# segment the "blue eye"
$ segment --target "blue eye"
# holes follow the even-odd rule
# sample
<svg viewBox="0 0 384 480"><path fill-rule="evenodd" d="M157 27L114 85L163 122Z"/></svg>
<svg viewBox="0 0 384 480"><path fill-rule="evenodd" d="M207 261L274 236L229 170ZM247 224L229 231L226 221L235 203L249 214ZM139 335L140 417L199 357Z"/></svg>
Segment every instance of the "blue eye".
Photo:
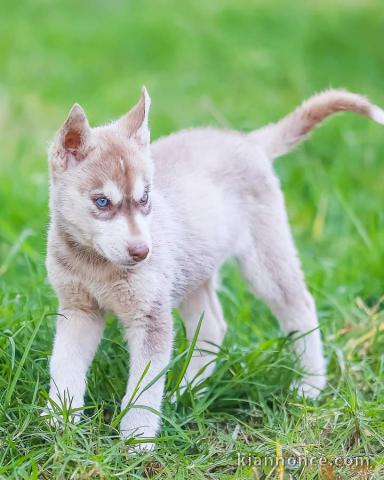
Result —
<svg viewBox="0 0 384 480"><path fill-rule="evenodd" d="M109 201L106 197L100 197L95 200L95 203L99 208L104 209L108 207L110 202Z"/></svg>

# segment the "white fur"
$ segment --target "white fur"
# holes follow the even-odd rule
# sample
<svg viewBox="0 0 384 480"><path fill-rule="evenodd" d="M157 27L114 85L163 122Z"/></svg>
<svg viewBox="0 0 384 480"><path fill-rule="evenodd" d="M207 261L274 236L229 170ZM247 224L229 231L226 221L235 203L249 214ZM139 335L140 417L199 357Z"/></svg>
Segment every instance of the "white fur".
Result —
<svg viewBox="0 0 384 480"><path fill-rule="evenodd" d="M120 188L113 181L109 180L104 184L104 185L101 192L94 192L97 193L101 193L107 197L109 199L110 199L113 204L117 204L121 202L124 196L124 195Z"/></svg>
<svg viewBox="0 0 384 480"><path fill-rule="evenodd" d="M146 217L139 212L134 215L134 220L136 227L140 233L138 236L134 237L135 239L132 243L143 243L147 245L151 249L152 242L151 233L150 228L151 230L151 217Z"/></svg>
<svg viewBox="0 0 384 480"><path fill-rule="evenodd" d="M118 216L108 221L107 226L105 221L101 220L95 220L96 228L94 239L96 249L104 256L114 263L119 263L124 264L130 261L130 257L128 253L128 248L133 239L133 238L128 225L127 219L122 216Z"/></svg>
<svg viewBox="0 0 384 480"><path fill-rule="evenodd" d="M145 244L150 247L151 240L149 232L150 226L140 213L134 216L135 232L130 228L126 218L121 215L119 215L107 222L100 220L94 220L96 225L94 237L94 245L96 250L102 255L114 263L123 265L132 263L132 259L128 252L130 246L138 244Z"/></svg>
<svg viewBox="0 0 384 480"><path fill-rule="evenodd" d="M375 121L381 124L384 124L384 110L375 105L371 107L371 118Z"/></svg>
<svg viewBox="0 0 384 480"><path fill-rule="evenodd" d="M136 178L134 183L133 190L133 196L136 201L139 201L142 197L144 193L145 187L145 185L143 180L140 176L139 178Z"/></svg>
<svg viewBox="0 0 384 480"><path fill-rule="evenodd" d="M302 368L306 373L299 388L305 395L316 396L325 384L325 366L314 301L307 289L288 223L283 196L271 162L274 157L289 150L305 138L308 132L331 113L345 109L369 115L381 123L383 113L363 97L343 91L331 91L315 96L279 122L247 135L209 128L187 130L159 140L148 148L149 134L148 122L149 96L144 88L141 101L125 116L113 124L90 131L84 115L80 118L84 129L78 149L65 150L62 141L71 125L70 118L64 125L50 150L51 180L51 223L49 233L47 263L49 278L59 298L60 311L51 363L51 397L57 401L67 396L75 408L82 407L86 373L102 333L103 311L113 311L123 324L130 352L130 376L122 407L126 407L132 397L138 408L129 408L121 423L122 435L140 434L146 437L154 437L160 428L159 416L148 408L160 411L164 384L164 375L172 350L172 307L179 306L185 320L188 339L192 338L200 317L204 313L197 348L185 380L192 381L202 372L202 379L213 370L213 361L227 329L217 294L217 272L225 260L232 256L236 257L252 291L269 306L278 319L283 331L297 336L294 346ZM138 197L144 186L142 178L150 179L155 165L151 196L152 213L142 211L137 205L106 220L95 217L87 191L89 179L107 177L113 170L110 162L119 161L118 170L122 176L121 158L104 158L103 149L109 152L112 144L116 151L127 151L124 172L136 179L131 191L123 191L125 176L109 180L121 183L116 192L109 188L110 196L123 194L125 202L134 195ZM153 250L147 262L141 262L133 272L129 267L128 247L132 242L145 243ZM150 367L141 385L137 384L149 362ZM66 161L72 155L77 163ZM145 389L158 376L157 381Z"/></svg>

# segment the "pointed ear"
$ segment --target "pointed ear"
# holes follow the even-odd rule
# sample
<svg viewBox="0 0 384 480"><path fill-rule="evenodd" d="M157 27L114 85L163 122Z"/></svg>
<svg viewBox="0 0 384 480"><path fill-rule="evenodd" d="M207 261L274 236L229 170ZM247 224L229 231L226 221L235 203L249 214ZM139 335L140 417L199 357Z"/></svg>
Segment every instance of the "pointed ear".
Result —
<svg viewBox="0 0 384 480"><path fill-rule="evenodd" d="M61 130L61 139L63 148L69 152L76 156L83 146L84 147L88 139L90 128L84 111L79 104L75 103L72 108Z"/></svg>
<svg viewBox="0 0 384 480"><path fill-rule="evenodd" d="M146 146L150 143L150 133L148 119L151 99L144 85L141 92L141 97L138 103L125 115L118 121L120 127L130 138L134 138L138 143L139 145Z"/></svg>
<svg viewBox="0 0 384 480"><path fill-rule="evenodd" d="M55 140L50 150L51 162L55 171L63 171L76 165L85 158L89 145L90 129L89 124L84 111L79 104L74 104L64 124L58 132Z"/></svg>

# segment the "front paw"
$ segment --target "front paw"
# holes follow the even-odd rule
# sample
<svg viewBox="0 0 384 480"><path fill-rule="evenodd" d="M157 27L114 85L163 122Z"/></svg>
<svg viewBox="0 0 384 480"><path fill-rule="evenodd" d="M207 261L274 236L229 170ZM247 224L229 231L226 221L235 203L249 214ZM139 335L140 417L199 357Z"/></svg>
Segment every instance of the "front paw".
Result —
<svg viewBox="0 0 384 480"><path fill-rule="evenodd" d="M50 426L57 429L62 428L64 424L63 417L55 413L51 407L47 405L40 413L40 417Z"/></svg>
<svg viewBox="0 0 384 480"><path fill-rule="evenodd" d="M71 423L72 424L76 424L80 422L81 418L81 412L66 411L60 410L61 411L52 410L49 406L43 409L40 415L50 426L58 429L62 428L67 424Z"/></svg>
<svg viewBox="0 0 384 480"><path fill-rule="evenodd" d="M47 403L46 407L41 411L40 416L44 418L49 425L56 428L61 428L65 425L69 423L76 424L81 420L82 411L81 407L74 408L72 405L72 402L68 405L66 401L62 402L59 398L54 399L50 398Z"/></svg>
<svg viewBox="0 0 384 480"><path fill-rule="evenodd" d="M122 438L125 439L134 438L146 440L154 439L157 435L160 423L159 418L156 414L143 409L135 409L133 408L124 416L120 424L120 433ZM137 443L131 447L136 453L152 450L155 446L154 442L148 441L141 443Z"/></svg>
<svg viewBox="0 0 384 480"><path fill-rule="evenodd" d="M326 384L326 379L325 375L307 375L300 380L292 384L292 389L297 391L298 395L302 396L309 399L314 400L319 396L321 392L324 388Z"/></svg>
<svg viewBox="0 0 384 480"><path fill-rule="evenodd" d="M153 451L155 448L155 443L153 442L144 442L140 443L136 443L131 445L129 445L128 450L131 454L138 455L147 453Z"/></svg>

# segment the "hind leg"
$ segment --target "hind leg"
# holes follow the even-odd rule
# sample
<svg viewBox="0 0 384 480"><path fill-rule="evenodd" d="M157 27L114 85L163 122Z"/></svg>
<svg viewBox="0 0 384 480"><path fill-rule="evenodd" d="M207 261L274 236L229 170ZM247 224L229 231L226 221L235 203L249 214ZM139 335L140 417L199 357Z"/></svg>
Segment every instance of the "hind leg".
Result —
<svg viewBox="0 0 384 480"><path fill-rule="evenodd" d="M187 370L185 378L186 382L191 382L195 378L200 381L208 377L214 371L216 354L224 338L226 331L226 324L223 316L222 309L216 291L216 278L212 278L201 286L184 300L180 307L180 311L184 320L188 339L192 340L196 331L201 315L203 315L202 321L194 353Z"/></svg>
<svg viewBox="0 0 384 480"><path fill-rule="evenodd" d="M282 329L285 333L295 332L295 336L299 337L293 345L300 360L301 366L306 373L299 387L300 392L309 397L316 397L325 385L325 365L320 334L314 301L306 286L300 264L288 225L283 197L277 180L273 180L254 207L252 213L252 223L240 252L237 256L242 270L256 296L263 300L270 308L279 321Z"/></svg>

